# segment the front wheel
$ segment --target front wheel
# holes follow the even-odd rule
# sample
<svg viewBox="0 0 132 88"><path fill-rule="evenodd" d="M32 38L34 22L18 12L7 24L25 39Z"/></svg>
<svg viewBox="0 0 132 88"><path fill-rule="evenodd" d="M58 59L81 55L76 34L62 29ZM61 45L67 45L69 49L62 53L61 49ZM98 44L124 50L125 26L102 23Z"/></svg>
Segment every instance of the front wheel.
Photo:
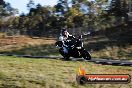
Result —
<svg viewBox="0 0 132 88"><path fill-rule="evenodd" d="M64 60L69 61L70 60L70 56L68 55L63 56L64 58Z"/></svg>
<svg viewBox="0 0 132 88"><path fill-rule="evenodd" d="M85 50L84 49L82 57L86 60L91 60L91 56L89 52Z"/></svg>

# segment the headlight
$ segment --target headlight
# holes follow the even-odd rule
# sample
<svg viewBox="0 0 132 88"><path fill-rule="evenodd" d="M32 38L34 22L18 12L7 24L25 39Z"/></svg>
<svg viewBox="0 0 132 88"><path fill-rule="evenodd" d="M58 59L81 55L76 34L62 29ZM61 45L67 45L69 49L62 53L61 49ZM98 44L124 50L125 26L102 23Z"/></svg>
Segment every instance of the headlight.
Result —
<svg viewBox="0 0 132 88"><path fill-rule="evenodd" d="M76 47L77 49L81 49L81 47Z"/></svg>

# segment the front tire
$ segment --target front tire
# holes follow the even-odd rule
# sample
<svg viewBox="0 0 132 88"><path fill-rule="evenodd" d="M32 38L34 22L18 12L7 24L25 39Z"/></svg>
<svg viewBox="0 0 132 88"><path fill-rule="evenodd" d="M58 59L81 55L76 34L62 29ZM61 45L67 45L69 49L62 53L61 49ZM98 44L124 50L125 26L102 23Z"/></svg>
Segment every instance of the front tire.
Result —
<svg viewBox="0 0 132 88"><path fill-rule="evenodd" d="M66 61L70 60L70 56L68 54L64 53L62 47L59 51L62 56L63 56L63 60L68 60Z"/></svg>
<svg viewBox="0 0 132 88"><path fill-rule="evenodd" d="M68 56L63 56L64 58L64 60L69 61L70 60L70 56L66 55Z"/></svg>

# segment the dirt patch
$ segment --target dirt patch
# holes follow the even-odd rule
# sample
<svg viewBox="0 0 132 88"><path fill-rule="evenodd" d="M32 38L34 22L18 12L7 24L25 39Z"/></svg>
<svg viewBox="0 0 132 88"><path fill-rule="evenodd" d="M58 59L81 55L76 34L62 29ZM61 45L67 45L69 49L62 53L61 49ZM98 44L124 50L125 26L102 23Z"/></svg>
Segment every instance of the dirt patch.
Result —
<svg viewBox="0 0 132 88"><path fill-rule="evenodd" d="M0 37L0 51L8 51L16 49L16 50L19 49L29 46L35 46L39 45L54 44L55 43L55 39L51 38L42 38L36 37L38 38L32 38L25 36L20 36L18 37Z"/></svg>

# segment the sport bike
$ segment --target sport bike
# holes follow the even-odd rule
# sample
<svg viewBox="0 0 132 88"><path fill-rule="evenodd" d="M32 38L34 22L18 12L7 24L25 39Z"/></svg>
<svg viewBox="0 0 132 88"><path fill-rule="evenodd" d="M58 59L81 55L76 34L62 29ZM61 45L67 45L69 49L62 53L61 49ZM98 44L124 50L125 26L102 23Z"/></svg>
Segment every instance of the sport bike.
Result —
<svg viewBox="0 0 132 88"><path fill-rule="evenodd" d="M91 55L90 54L83 46L83 42L81 41L82 37L82 35L77 38L72 39L68 39L65 41L58 41L55 43L56 47L59 47L59 52L63 57L64 60L70 60L70 57L79 58L84 58L86 60L90 60L91 59Z"/></svg>

